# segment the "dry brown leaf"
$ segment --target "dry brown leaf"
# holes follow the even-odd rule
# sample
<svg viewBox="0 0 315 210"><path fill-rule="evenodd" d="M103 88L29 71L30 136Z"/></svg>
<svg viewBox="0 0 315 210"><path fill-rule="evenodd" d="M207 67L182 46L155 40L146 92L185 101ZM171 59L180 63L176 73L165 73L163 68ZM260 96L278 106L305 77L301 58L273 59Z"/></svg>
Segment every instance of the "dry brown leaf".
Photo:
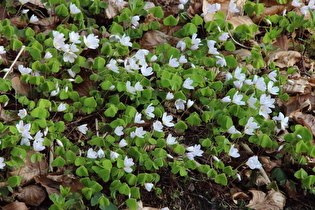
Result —
<svg viewBox="0 0 315 210"><path fill-rule="evenodd" d="M285 185L286 192L290 199L291 198L295 200L297 200L297 193L296 188L294 184L294 183L287 179Z"/></svg>
<svg viewBox="0 0 315 210"><path fill-rule="evenodd" d="M290 117L291 117L297 121L297 122L306 127L312 132L313 136L315 136L315 117L311 114L305 114L299 111L296 111L292 113L291 112Z"/></svg>
<svg viewBox="0 0 315 210"><path fill-rule="evenodd" d="M260 156L259 159L263 166L265 170L265 171L269 172L275 167L280 167L281 165L281 160L275 160L271 161L269 156Z"/></svg>
<svg viewBox="0 0 315 210"><path fill-rule="evenodd" d="M21 82L20 78L16 76L11 79L12 87L16 92L17 94L21 94L27 97L28 97L30 89L30 85L23 82Z"/></svg>
<svg viewBox="0 0 315 210"><path fill-rule="evenodd" d="M277 47L281 50L286 51L288 50L288 46L289 40L285 34L280 34L277 38L273 44L273 47L277 48L275 47Z"/></svg>
<svg viewBox="0 0 315 210"><path fill-rule="evenodd" d="M249 196L243 192L236 192L238 193L234 193L232 196L232 199L235 204L239 203L236 201L239 199L245 199L249 198Z"/></svg>
<svg viewBox="0 0 315 210"><path fill-rule="evenodd" d="M254 24L254 23L251 18L250 18L247 16L236 16L238 17L233 17L228 21L233 24L234 28L234 30L237 26L245 24L245 25L249 26L253 24ZM257 32L254 34L258 33L260 32Z"/></svg>
<svg viewBox="0 0 315 210"><path fill-rule="evenodd" d="M58 16L50 16L52 17L43 18L36 22L36 24L41 26L39 29L38 27L39 31L37 32L42 32L43 34L48 35L50 31L55 30L58 25L59 20Z"/></svg>
<svg viewBox="0 0 315 210"><path fill-rule="evenodd" d="M302 93L306 94L311 92L312 88L312 86L308 80L309 79L303 78L298 78L296 79L292 79L286 84L282 86L284 93L294 94L298 93Z"/></svg>
<svg viewBox="0 0 315 210"><path fill-rule="evenodd" d="M44 188L36 185L32 185L22 188L20 192L14 194L19 200L24 201L27 205L38 206L45 200L47 196L46 192Z"/></svg>
<svg viewBox="0 0 315 210"><path fill-rule="evenodd" d="M110 19L111 19L117 15L118 15L119 11L123 9L124 7L128 5L129 4L125 1L120 2L122 3L117 3L117 1L115 0L110 0L106 3L108 4L108 8L106 8L105 13L106 17Z"/></svg>
<svg viewBox="0 0 315 210"><path fill-rule="evenodd" d="M6 113L6 111L3 107L1 103L0 106L0 120L3 121L7 121L7 122L16 120L16 119L15 115L14 117L13 114L9 113ZM1 137L1 133L0 135Z"/></svg>
<svg viewBox="0 0 315 210"><path fill-rule="evenodd" d="M248 190L253 194L253 198L252 198L247 206L248 207L249 207L256 210L263 210L267 209L272 210L276 210L283 209L283 208L285 205L285 197L282 193L271 190L269 191L267 197L266 194L264 192L256 190Z"/></svg>
<svg viewBox="0 0 315 210"><path fill-rule="evenodd" d="M266 16L270 16L275 14L282 15L283 11L287 8L286 7L285 5L273 5L275 6L268 7L266 8L265 6L265 9L261 15L259 16L255 16L253 19L254 22L256 23L260 23Z"/></svg>
<svg viewBox="0 0 315 210"><path fill-rule="evenodd" d="M12 203L11 203L1 207L2 210L28 210L28 208L24 202L14 202Z"/></svg>
<svg viewBox="0 0 315 210"><path fill-rule="evenodd" d="M156 46L160 44L169 43L170 45L174 45L181 39L171 36L170 36L160 31L154 30L153 30L145 33L139 43L143 49L147 49L150 50L155 49Z"/></svg>
<svg viewBox="0 0 315 210"><path fill-rule="evenodd" d="M30 159L31 155L35 153L34 151L31 151L27 153L27 156L25 160L25 165L21 166L20 168L14 167L13 166L13 171L10 172L10 175L13 176L21 176L22 180L21 183L22 185L29 182L30 181L36 176L45 172L45 171L48 167L48 165L44 157L41 162L38 162L32 163Z"/></svg>
<svg viewBox="0 0 315 210"><path fill-rule="evenodd" d="M159 210L159 208L147 207L143 207L143 203L140 199L137 203L137 210Z"/></svg>
<svg viewBox="0 0 315 210"><path fill-rule="evenodd" d="M43 186L46 190L48 194L55 193L60 194L59 190L58 190L61 184L64 187L69 187L71 188L70 192L74 192L81 193L82 187L83 189L83 184L81 183L79 179L74 178L74 176L70 174L64 174L60 175L52 174L43 174L45 175L41 175L34 177L35 181Z"/></svg>
<svg viewBox="0 0 315 210"><path fill-rule="evenodd" d="M312 94L301 95L301 96L299 95L292 97L284 104L285 110L286 115L290 115L293 112L299 110L301 110L307 106L309 106L309 109L312 109L312 107L315 107L315 96L312 92Z"/></svg>
<svg viewBox="0 0 315 210"><path fill-rule="evenodd" d="M296 62L300 60L301 56L301 55L299 52L295 51L277 51L269 53L266 57L267 62L268 66L271 62L275 62L275 65L281 68L290 67L296 64Z"/></svg>

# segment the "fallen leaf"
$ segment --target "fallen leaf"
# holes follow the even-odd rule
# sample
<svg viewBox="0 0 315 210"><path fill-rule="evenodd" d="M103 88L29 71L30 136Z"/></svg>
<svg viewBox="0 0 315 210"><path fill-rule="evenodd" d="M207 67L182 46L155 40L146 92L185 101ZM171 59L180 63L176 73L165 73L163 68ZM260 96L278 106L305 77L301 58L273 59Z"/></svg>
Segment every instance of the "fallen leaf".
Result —
<svg viewBox="0 0 315 210"><path fill-rule="evenodd" d="M1 103L0 105L0 119L1 121L5 121L8 122L13 121L17 119L16 116L13 115L13 113L10 113L5 110L2 105ZM0 135L1 137L1 133Z"/></svg>
<svg viewBox="0 0 315 210"><path fill-rule="evenodd" d="M285 5L274 5L270 7L265 7L265 8L261 15L259 16L257 16L253 17L253 21L256 23L260 23L266 16L271 16L275 14L282 15L283 11L287 8L286 7Z"/></svg>
<svg viewBox="0 0 315 210"><path fill-rule="evenodd" d="M236 192L238 193L234 193L232 196L232 199L235 204L236 204L239 202L236 200L241 199L245 199L249 198L249 196L243 192Z"/></svg>
<svg viewBox="0 0 315 210"><path fill-rule="evenodd" d="M24 201L27 205L38 206L45 200L47 196L46 192L44 188L36 185L32 185L22 188L20 192L14 194L19 200Z"/></svg>
<svg viewBox="0 0 315 210"><path fill-rule="evenodd" d="M108 8L106 8L105 13L105 14L107 18L111 19L117 15L120 11L121 10L126 6L129 4L125 1L117 2L119 1L114 0L110 0L106 3L108 4Z"/></svg>
<svg viewBox="0 0 315 210"><path fill-rule="evenodd" d="M21 94L27 97L29 96L30 86L30 85L25 83L21 81L19 77L16 76L11 79L12 87L16 92L17 94Z"/></svg>
<svg viewBox="0 0 315 210"><path fill-rule="evenodd" d="M285 197L282 193L271 190L269 191L267 197L266 194L264 192L256 190L248 190L253 194L253 198L252 198L247 206L248 207L257 210L266 210L264 209L272 210L276 210L283 209L283 208L285 205L285 201L286 201Z"/></svg>
<svg viewBox="0 0 315 210"><path fill-rule="evenodd" d="M254 24L254 23L251 18L250 18L247 16L239 16L235 17L233 17L228 21L234 26L234 30L237 26L241 25L245 24L245 25L249 26L253 24ZM259 33L260 32L256 32L255 34Z"/></svg>
<svg viewBox="0 0 315 210"><path fill-rule="evenodd" d="M28 208L24 202L13 202L11 203L1 207L2 210L28 210Z"/></svg>
<svg viewBox="0 0 315 210"><path fill-rule="evenodd" d="M13 172L12 170L9 174L12 176L21 176L22 180L21 183L22 185L27 183L32 180L33 180L34 177L45 172L45 171L48 167L48 165L44 157L41 162L38 162L32 163L30 159L31 155L32 155L36 152L32 151L31 151L27 153L27 157L25 159L25 165L23 165L19 168L15 167L13 167Z"/></svg>
<svg viewBox="0 0 315 210"><path fill-rule="evenodd" d="M290 116L295 120L302 125L306 127L312 132L313 136L315 136L315 116L314 116L311 114L305 114L299 111L296 111L290 114Z"/></svg>
<svg viewBox="0 0 315 210"><path fill-rule="evenodd" d="M266 172L270 172L274 167L280 167L281 165L281 160L270 160L270 157L268 156L260 156L259 159L264 168Z"/></svg>
<svg viewBox="0 0 315 210"><path fill-rule="evenodd" d="M312 86L308 80L309 79L303 78L298 78L294 79L290 79L290 82L289 82L281 87L284 93L293 94L299 93L303 93L306 94L311 92L312 90Z"/></svg>
<svg viewBox="0 0 315 210"><path fill-rule="evenodd" d="M276 51L269 53L266 57L267 62L268 66L271 62L275 62L275 65L281 68L290 67L294 65L299 61L301 57L301 53L300 53L296 51Z"/></svg>
<svg viewBox="0 0 315 210"><path fill-rule="evenodd" d="M160 31L154 30L153 30L145 33L139 43L140 44L142 48L150 50L155 49L157 45L167 43L171 45L176 45L177 43L180 39L172 36L170 36Z"/></svg>

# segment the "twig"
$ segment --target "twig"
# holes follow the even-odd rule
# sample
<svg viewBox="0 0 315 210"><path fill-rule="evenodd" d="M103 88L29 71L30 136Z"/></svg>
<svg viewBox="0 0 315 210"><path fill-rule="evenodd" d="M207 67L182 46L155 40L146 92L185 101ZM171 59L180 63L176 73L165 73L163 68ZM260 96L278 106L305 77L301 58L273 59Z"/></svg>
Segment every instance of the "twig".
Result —
<svg viewBox="0 0 315 210"><path fill-rule="evenodd" d="M23 45L19 52L17 56L11 65L9 69L4 76L3 78L4 80L11 71L12 71L13 67L21 55L24 50L25 50L25 46Z"/></svg>

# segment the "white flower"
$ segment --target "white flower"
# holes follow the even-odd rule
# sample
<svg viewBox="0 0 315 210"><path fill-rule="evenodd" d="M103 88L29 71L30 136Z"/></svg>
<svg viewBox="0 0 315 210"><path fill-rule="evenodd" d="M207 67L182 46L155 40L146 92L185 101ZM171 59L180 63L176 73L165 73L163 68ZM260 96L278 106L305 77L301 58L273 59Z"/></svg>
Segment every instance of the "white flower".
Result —
<svg viewBox="0 0 315 210"><path fill-rule="evenodd" d="M231 134L241 134L241 132L236 129L234 125L230 127L227 132Z"/></svg>
<svg viewBox="0 0 315 210"><path fill-rule="evenodd" d="M275 70L273 71L268 74L268 78L274 82L276 82L276 78L275 78L277 75L277 71Z"/></svg>
<svg viewBox="0 0 315 210"><path fill-rule="evenodd" d="M2 157L0 157L0 169L3 169L4 168L6 164L4 162L4 158Z"/></svg>
<svg viewBox="0 0 315 210"><path fill-rule="evenodd" d="M53 57L51 53L50 52L46 52L44 56L45 59L49 59Z"/></svg>
<svg viewBox="0 0 315 210"><path fill-rule="evenodd" d="M130 135L131 138L135 138L136 136L140 138L144 138L143 134L144 136L146 133L147 132L143 130L143 127L137 127L136 130L131 132Z"/></svg>
<svg viewBox="0 0 315 210"><path fill-rule="evenodd" d="M165 126L169 127L173 127L174 125L174 123L170 122L173 120L173 116L171 115L167 115L166 111L165 113L164 111L162 118L162 122Z"/></svg>
<svg viewBox="0 0 315 210"><path fill-rule="evenodd" d="M280 88L276 86L272 86L274 85L274 82L273 81L269 81L267 87L267 89L269 93L274 95L278 95L279 89Z"/></svg>
<svg viewBox="0 0 315 210"><path fill-rule="evenodd" d="M117 126L114 131L114 133L118 136L120 136L124 135L123 130L123 126Z"/></svg>
<svg viewBox="0 0 315 210"><path fill-rule="evenodd" d="M255 105L255 104L257 101L257 100L254 96L254 95L253 93L247 101L248 105L254 109L258 109L257 108Z"/></svg>
<svg viewBox="0 0 315 210"><path fill-rule="evenodd" d="M216 3L214 4L208 4L207 11L208 14L210 14L214 13L219 10L220 10L221 6L220 4Z"/></svg>
<svg viewBox="0 0 315 210"><path fill-rule="evenodd" d="M21 145L23 145L30 146L30 140L27 138L22 138L20 144Z"/></svg>
<svg viewBox="0 0 315 210"><path fill-rule="evenodd" d="M132 45L132 43L130 41L130 37L125 35L125 34L121 37L120 42L122 45L131 47Z"/></svg>
<svg viewBox="0 0 315 210"><path fill-rule="evenodd" d="M184 5L183 4L179 4L178 6L178 10L179 9L183 10L184 9Z"/></svg>
<svg viewBox="0 0 315 210"><path fill-rule="evenodd" d="M227 41L227 40L229 37L229 33L225 32L224 34L223 32L220 36L219 38L218 36L218 40L223 41Z"/></svg>
<svg viewBox="0 0 315 210"><path fill-rule="evenodd" d="M155 55L153 55L150 59L151 62L153 62L157 60L157 56Z"/></svg>
<svg viewBox="0 0 315 210"><path fill-rule="evenodd" d="M0 53L1 55L6 53L4 46L0 46Z"/></svg>
<svg viewBox="0 0 315 210"><path fill-rule="evenodd" d="M138 16L133 16L131 19L131 21L134 29L135 28L140 25L139 24L140 17Z"/></svg>
<svg viewBox="0 0 315 210"><path fill-rule="evenodd" d="M264 106L264 105L260 107L259 110L259 115L263 116L266 120L271 112L272 114L272 111L268 106Z"/></svg>
<svg viewBox="0 0 315 210"><path fill-rule="evenodd" d="M263 107L264 106L271 108L275 108L274 103L275 103L275 99L271 98L271 96L270 95L262 94L260 97L260 103Z"/></svg>
<svg viewBox="0 0 315 210"><path fill-rule="evenodd" d="M254 170L252 169L260 169L262 168L262 164L259 162L258 157L259 156L253 156L251 157L250 157L246 163L250 168L250 169Z"/></svg>
<svg viewBox="0 0 315 210"><path fill-rule="evenodd" d="M39 141L43 142L44 141L43 134L41 131L38 131L34 137L34 141Z"/></svg>
<svg viewBox="0 0 315 210"><path fill-rule="evenodd" d="M84 42L87 47L91 49L95 49L98 48L99 44L99 40L97 35L96 37L94 34L90 34L86 37L87 36L82 37L84 38Z"/></svg>
<svg viewBox="0 0 315 210"><path fill-rule="evenodd" d="M119 147L124 147L128 145L125 139L122 139L119 143Z"/></svg>
<svg viewBox="0 0 315 210"><path fill-rule="evenodd" d="M83 124L79 126L78 127L79 132L83 133L81 134L86 134L87 130L88 132L87 124Z"/></svg>
<svg viewBox="0 0 315 210"><path fill-rule="evenodd" d="M181 55L179 59L179 63L187 63L188 61L185 56L186 55Z"/></svg>
<svg viewBox="0 0 315 210"><path fill-rule="evenodd" d="M137 112L135 115L134 119L134 123L142 124L146 122L145 121L140 119L142 118L142 114Z"/></svg>
<svg viewBox="0 0 315 210"><path fill-rule="evenodd" d="M29 11L29 9L23 9L22 12L22 14L27 14Z"/></svg>
<svg viewBox="0 0 315 210"><path fill-rule="evenodd" d="M52 96L56 96L60 91L59 87L57 87L57 89L52 91L50 95Z"/></svg>
<svg viewBox="0 0 315 210"><path fill-rule="evenodd" d="M242 180L240 174L236 174L237 177L240 182Z"/></svg>
<svg viewBox="0 0 315 210"><path fill-rule="evenodd" d="M238 80L243 82L245 80L246 76L243 72L242 74L242 68L238 67L237 67L234 72L234 78L236 78Z"/></svg>
<svg viewBox="0 0 315 210"><path fill-rule="evenodd" d="M151 102L145 110L146 115L151 118L154 118L155 116L154 112L153 114L154 110L154 106L153 108L152 104Z"/></svg>
<svg viewBox="0 0 315 210"><path fill-rule="evenodd" d="M298 134L296 136L300 139L302 139L302 136Z"/></svg>
<svg viewBox="0 0 315 210"><path fill-rule="evenodd" d="M254 135L253 131L258 128L260 127L257 123L253 121L255 119L252 117L251 116L248 120L247 124L246 124L244 129L244 133L250 135Z"/></svg>
<svg viewBox="0 0 315 210"><path fill-rule="evenodd" d="M22 109L20 110L19 111L18 115L22 120L27 114L27 113L26 109Z"/></svg>
<svg viewBox="0 0 315 210"><path fill-rule="evenodd" d="M264 78L260 77L259 79L257 75L254 75L253 82L255 84L255 88L264 92L266 91L266 85L264 81Z"/></svg>
<svg viewBox="0 0 315 210"><path fill-rule="evenodd" d="M153 74L153 70L152 67L148 67L142 66L140 70L141 70L141 74L144 76L149 76Z"/></svg>
<svg viewBox="0 0 315 210"><path fill-rule="evenodd" d="M69 6L70 11L70 15L71 13L72 15L80 13L82 11L74 4L70 3L70 8Z"/></svg>
<svg viewBox="0 0 315 210"><path fill-rule="evenodd" d="M76 74L75 72L74 72L70 69L67 70L67 71L69 75L73 78L75 78Z"/></svg>
<svg viewBox="0 0 315 210"><path fill-rule="evenodd" d="M187 108L190 108L194 103L194 101L193 101L189 99L188 98L187 104Z"/></svg>
<svg viewBox="0 0 315 210"><path fill-rule="evenodd" d="M155 184L149 183L145 183L145 188L149 193L151 191L154 185Z"/></svg>
<svg viewBox="0 0 315 210"><path fill-rule="evenodd" d="M193 85L192 87L193 80L192 80L189 78L188 78L184 81L183 86L184 88L189 89L194 89Z"/></svg>
<svg viewBox="0 0 315 210"><path fill-rule="evenodd" d="M228 8L229 12L235 13L240 11L239 10L239 9L236 8L236 3L235 5L234 0L230 0L229 6L229 10Z"/></svg>
<svg viewBox="0 0 315 210"><path fill-rule="evenodd" d="M174 94L170 92L168 92L166 96L166 100L170 100L174 98Z"/></svg>
<svg viewBox="0 0 315 210"><path fill-rule="evenodd" d="M110 154L110 158L113 159L117 159L119 157L119 153L111 151Z"/></svg>
<svg viewBox="0 0 315 210"><path fill-rule="evenodd" d="M194 157L198 156L202 156L203 152L200 148L201 148L201 145L200 144L196 145L198 144L189 147L185 149L188 151L189 151L186 155L188 159L193 160L194 160Z"/></svg>
<svg viewBox="0 0 315 210"><path fill-rule="evenodd" d="M215 56L218 60L217 59L216 64L221 66L222 67L227 66L226 60L223 58L219 56Z"/></svg>
<svg viewBox="0 0 315 210"><path fill-rule="evenodd" d="M301 4L300 0L293 0L291 4L293 5L291 6L297 7L301 7L302 3Z"/></svg>
<svg viewBox="0 0 315 210"><path fill-rule="evenodd" d="M216 41L212 40L207 40L207 45L209 49L208 52L210 54L219 54L219 52L218 52L216 47L215 46Z"/></svg>
<svg viewBox="0 0 315 210"><path fill-rule="evenodd" d="M70 42L78 44L82 42L79 40L80 36L79 33L77 33L73 31L69 33L69 38Z"/></svg>
<svg viewBox="0 0 315 210"><path fill-rule="evenodd" d="M45 149L45 145L44 147L42 143L44 142L42 141L36 141L36 139L33 143L33 147L35 151L41 151Z"/></svg>
<svg viewBox="0 0 315 210"><path fill-rule="evenodd" d="M230 96L227 96L221 99L221 101L225 103L227 103L231 102L231 100Z"/></svg>
<svg viewBox="0 0 315 210"><path fill-rule="evenodd" d="M109 60L111 61L106 65L107 68L116 73L119 73L119 69L117 65L116 66L117 61L113 59Z"/></svg>
<svg viewBox="0 0 315 210"><path fill-rule="evenodd" d="M22 65L18 65L18 69L22 75L25 74L30 74L32 71L32 69L27 67L25 67Z"/></svg>
<svg viewBox="0 0 315 210"><path fill-rule="evenodd" d="M144 90L143 87L140 82L138 82L134 85L136 86L134 87L136 91L143 91Z"/></svg>
<svg viewBox="0 0 315 210"><path fill-rule="evenodd" d="M58 146L63 147L64 147L63 143L58 139L56 139L56 141L58 145Z"/></svg>
<svg viewBox="0 0 315 210"><path fill-rule="evenodd" d="M132 171L131 165L132 167L134 164L133 159L132 158L128 158L127 155L124 160L124 168L122 168L126 171L124 172L131 173Z"/></svg>
<svg viewBox="0 0 315 210"><path fill-rule="evenodd" d="M183 41L181 40L177 43L176 48L177 48L181 50L182 51L184 51L186 48L186 43Z"/></svg>
<svg viewBox="0 0 315 210"><path fill-rule="evenodd" d="M163 126L161 122L159 121L155 121L153 124L153 129L158 132L163 132Z"/></svg>
<svg viewBox="0 0 315 210"><path fill-rule="evenodd" d="M38 21L40 20L37 18L38 17L33 14L30 19L30 23L34 23Z"/></svg>
<svg viewBox="0 0 315 210"><path fill-rule="evenodd" d="M99 149L97 153L97 156L100 158L104 158L105 156L105 154L103 150L101 149Z"/></svg>
<svg viewBox="0 0 315 210"><path fill-rule="evenodd" d="M172 56L171 56L169 61L169 65L172 67L176 67L175 68L179 66L180 65L177 58L172 58Z"/></svg>
<svg viewBox="0 0 315 210"><path fill-rule="evenodd" d="M169 145L173 145L177 143L176 138L174 137L170 134L168 134L166 141L167 144Z"/></svg>
<svg viewBox="0 0 315 210"><path fill-rule="evenodd" d="M62 103L61 102L57 108L57 111L60 112L62 112L66 110L67 109L66 104Z"/></svg>
<svg viewBox="0 0 315 210"><path fill-rule="evenodd" d="M203 44L200 44L201 40L200 38L197 38L197 34L196 33L192 35L192 42L193 46L189 49L193 50L197 50L199 47L198 46Z"/></svg>
<svg viewBox="0 0 315 210"><path fill-rule="evenodd" d="M96 159L97 157L97 152L95 152L91 147L87 152L87 157L92 159Z"/></svg>
<svg viewBox="0 0 315 210"><path fill-rule="evenodd" d="M70 51L67 52L66 51L63 55L63 59L65 63L66 62L74 63L75 59L76 57L77 59L77 55Z"/></svg>
<svg viewBox="0 0 315 210"><path fill-rule="evenodd" d="M129 81L127 81L126 84L126 88L127 92L132 93L130 94L135 94L135 90L136 91L134 87L131 86L131 82Z"/></svg>
<svg viewBox="0 0 315 210"><path fill-rule="evenodd" d="M232 158L236 158L240 157L240 155L238 149L234 147L234 144L232 144L229 151L229 156L234 157Z"/></svg>
<svg viewBox="0 0 315 210"><path fill-rule="evenodd" d="M23 5L29 2L29 0L19 0L19 2Z"/></svg>
<svg viewBox="0 0 315 210"><path fill-rule="evenodd" d="M21 119L18 124L17 123L16 127L19 133L21 133L22 137L30 139L33 139L30 134L30 132L31 124L29 123L25 125L24 124L24 123Z"/></svg>
<svg viewBox="0 0 315 210"><path fill-rule="evenodd" d="M280 122L281 126L281 130L284 130L285 132L285 128L289 126L288 125L289 117L285 117L283 113L281 111L278 116L274 116L272 119L275 121L276 121Z"/></svg>
<svg viewBox="0 0 315 210"><path fill-rule="evenodd" d="M185 108L185 103L187 102L181 99L177 99L175 102L175 106L177 110L184 110Z"/></svg>
<svg viewBox="0 0 315 210"><path fill-rule="evenodd" d="M243 95L239 94L238 96L238 90L234 95L232 101L234 103L238 105L245 105L245 103L246 102L242 101Z"/></svg>
<svg viewBox="0 0 315 210"><path fill-rule="evenodd" d="M221 160L216 156L213 156L213 159L218 162Z"/></svg>

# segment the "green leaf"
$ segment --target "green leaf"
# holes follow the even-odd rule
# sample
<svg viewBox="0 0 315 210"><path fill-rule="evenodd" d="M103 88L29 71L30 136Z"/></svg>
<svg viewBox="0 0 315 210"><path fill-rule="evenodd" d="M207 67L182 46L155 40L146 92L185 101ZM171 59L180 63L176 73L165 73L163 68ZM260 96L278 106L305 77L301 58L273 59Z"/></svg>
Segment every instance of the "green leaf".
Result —
<svg viewBox="0 0 315 210"><path fill-rule="evenodd" d="M167 26L175 26L179 23L178 22L174 16L172 15L170 15L163 20L163 24Z"/></svg>
<svg viewBox="0 0 315 210"><path fill-rule="evenodd" d="M231 51L235 51L236 48L233 42L231 41L226 41L224 44L225 50L233 52Z"/></svg>
<svg viewBox="0 0 315 210"><path fill-rule="evenodd" d="M6 92L10 90L11 90L12 87L10 86L12 86L11 81L6 79L0 78L0 91Z"/></svg>
<svg viewBox="0 0 315 210"><path fill-rule="evenodd" d="M195 111L193 114L192 112L188 118L186 118L188 124L191 125L198 126L200 125L202 120L201 120L199 116Z"/></svg>
<svg viewBox="0 0 315 210"><path fill-rule="evenodd" d="M161 7L159 6L157 7L150 8L148 12L153 14L154 16L154 17L158 18L162 18L164 17L164 13Z"/></svg>
<svg viewBox="0 0 315 210"><path fill-rule="evenodd" d="M12 39L11 38L10 43L12 46L12 50L21 49L23 45L23 44L20 40L16 39Z"/></svg>
<svg viewBox="0 0 315 210"><path fill-rule="evenodd" d="M55 13L61 16L65 17L69 15L68 8L63 4L58 5L55 9Z"/></svg>
<svg viewBox="0 0 315 210"><path fill-rule="evenodd" d="M126 200L126 203L127 207L131 210L136 210L137 208L137 203L136 199L132 198L128 198L130 199Z"/></svg>
<svg viewBox="0 0 315 210"><path fill-rule="evenodd" d="M62 157L58 156L55 160L53 160L51 164L52 164L53 167L63 167L66 163L66 162Z"/></svg>
<svg viewBox="0 0 315 210"><path fill-rule="evenodd" d="M105 110L104 115L107 117L114 117L116 114L118 110L118 108L114 105L111 104L110 107Z"/></svg>
<svg viewBox="0 0 315 210"><path fill-rule="evenodd" d="M105 59L104 59L101 57L97 57L94 59L94 63L92 68L95 70L101 70L105 68Z"/></svg>
<svg viewBox="0 0 315 210"><path fill-rule="evenodd" d="M83 166L80 166L80 167L76 169L76 175L81 176L81 177L84 176L89 176L88 170L87 170L85 166L81 165Z"/></svg>
<svg viewBox="0 0 315 210"><path fill-rule="evenodd" d="M215 176L215 183L221 184L225 186L227 185L227 178L225 174L223 173L221 174L219 174Z"/></svg>
<svg viewBox="0 0 315 210"><path fill-rule="evenodd" d="M184 132L188 127L186 123L184 121L180 121L175 124L175 128L179 130L180 132Z"/></svg>
<svg viewBox="0 0 315 210"><path fill-rule="evenodd" d="M18 186L19 186L22 180L22 177L20 176L11 176L10 178L9 176L7 183L8 181L9 186L13 187Z"/></svg>
<svg viewBox="0 0 315 210"><path fill-rule="evenodd" d="M130 190L129 186L125 183L121 183L123 184L118 188L120 189L118 189L120 194L129 195L130 194Z"/></svg>
<svg viewBox="0 0 315 210"><path fill-rule="evenodd" d="M191 21L194 25L202 25L203 21L203 17L202 19L197 13Z"/></svg>
<svg viewBox="0 0 315 210"><path fill-rule="evenodd" d="M48 111L46 109L39 107L36 108L32 110L30 115L33 117L45 119L46 118L50 115Z"/></svg>
<svg viewBox="0 0 315 210"><path fill-rule="evenodd" d="M89 97L85 99L83 103L84 105L85 106L90 108L94 108L98 105L97 104L95 100L94 97Z"/></svg>

